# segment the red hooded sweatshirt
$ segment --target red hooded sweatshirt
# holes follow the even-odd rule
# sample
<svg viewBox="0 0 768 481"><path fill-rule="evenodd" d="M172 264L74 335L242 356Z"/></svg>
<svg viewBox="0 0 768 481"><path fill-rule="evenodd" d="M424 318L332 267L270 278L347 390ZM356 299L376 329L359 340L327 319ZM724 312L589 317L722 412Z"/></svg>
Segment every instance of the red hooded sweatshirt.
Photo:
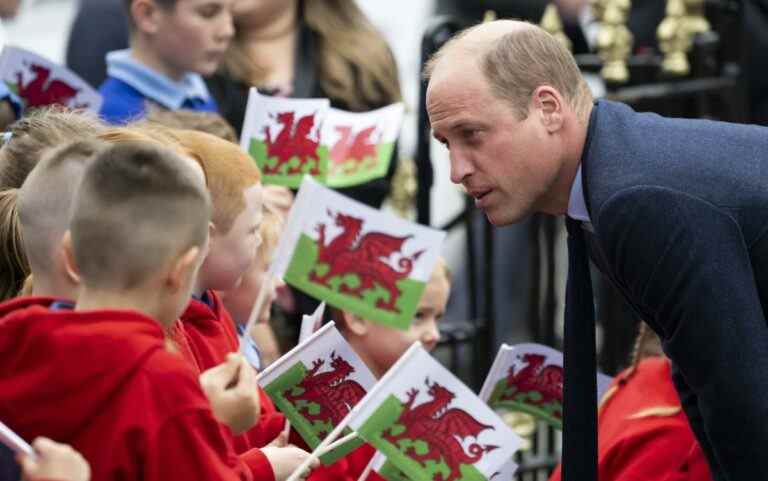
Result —
<svg viewBox="0 0 768 481"><path fill-rule="evenodd" d="M121 480L164 481L173 479L231 481L251 480L251 461L264 462L263 454L257 450L253 458L235 455L219 423L215 420L194 373L179 356L166 350L164 333L153 319L132 311L51 311L38 305L16 309L0 321L0 418L27 440L43 435L71 445L83 455L91 465L93 481Z"/></svg>
<svg viewBox="0 0 768 481"><path fill-rule="evenodd" d="M184 331L195 358L192 362L198 365L201 371L225 362L227 353L239 351L239 339L235 330L235 323L221 301L220 296L210 289L206 294L206 302L196 299L191 301L181 319ZM233 437L237 453L252 447L264 447L279 435L285 426L285 416L277 410L272 401L259 386L259 393L261 405L261 413L259 421L256 426L243 435ZM374 448L364 445L330 466L322 466L312 471L308 481L357 481L375 452ZM308 450L306 443L292 430L290 442ZM375 472L369 476L369 481L381 479Z"/></svg>
<svg viewBox="0 0 768 481"><path fill-rule="evenodd" d="M210 289L206 294L207 302L195 299L191 301L181 318L184 331L195 359L191 361L197 364L201 372L225 362L228 353L239 351L239 339L236 333L234 321L225 308L219 296ZM285 417L276 408L264 391L259 386L259 394L261 406L261 413L257 425L243 435L234 437L235 450L239 453L254 447L264 447L275 439L285 427Z"/></svg>
<svg viewBox="0 0 768 481"><path fill-rule="evenodd" d="M641 361L633 374L629 376L626 371L616 376L612 384L618 389L601 407L598 420L598 479L609 481L712 481L705 458L681 408L679 398L672 383L670 362L664 358L654 357ZM561 470L559 465L549 481L561 481Z"/></svg>

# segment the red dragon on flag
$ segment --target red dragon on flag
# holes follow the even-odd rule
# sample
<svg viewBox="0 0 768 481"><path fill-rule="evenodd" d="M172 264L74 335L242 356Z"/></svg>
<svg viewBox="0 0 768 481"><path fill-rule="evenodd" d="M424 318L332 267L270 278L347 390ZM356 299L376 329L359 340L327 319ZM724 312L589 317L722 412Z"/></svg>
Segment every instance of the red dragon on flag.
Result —
<svg viewBox="0 0 768 481"><path fill-rule="evenodd" d="M481 432L495 428L481 423L461 408L449 408L450 403L455 399L455 394L436 382L430 383L428 378L424 381L428 388L427 394L433 399L418 405L413 406L420 390L414 388L408 391L404 409L395 423L406 428L396 436L386 432L382 438L397 446L400 439L424 440L429 446L427 453L420 454L413 448L408 448L413 452L405 453L418 462L423 464L430 460L437 462L443 461L451 471L447 478L438 473L436 481L454 481L462 477L460 465L465 464L471 465L480 461L484 455L498 448L496 445L484 445L474 442L465 450L460 441L470 437L477 438Z"/></svg>
<svg viewBox="0 0 768 481"><path fill-rule="evenodd" d="M69 84L59 79L50 80L51 70L43 65L31 64L28 69L35 75L27 84L23 84L23 72L16 72L16 76L19 96L24 99L27 108L31 108L57 104L60 105L68 105L71 100L77 96L79 90L73 87Z"/></svg>
<svg viewBox="0 0 768 481"><path fill-rule="evenodd" d="M535 400L529 398L528 403L533 404L545 405L556 402L560 407L551 414L557 418L562 418L562 402L564 374L562 366L554 365L544 365L546 357L540 354L527 353L522 356L522 361L526 363L525 367L515 371L514 366L510 366L506 380L507 388L514 388L507 391L512 394L503 394L498 401L513 400L521 393L539 393L541 397Z"/></svg>
<svg viewBox="0 0 768 481"><path fill-rule="evenodd" d="M316 114L305 115L295 122L295 112L289 111L276 114L276 121L283 126L273 141L269 126L264 127L265 140L268 158L277 158L277 163L273 166L263 165L263 173L267 175L279 173L283 165L287 164L294 157L299 159L299 163L288 171L288 174L295 174L303 172L303 166L313 159L316 165L308 172L313 175L319 174L319 157L317 151L319 142L309 137L315 125Z"/></svg>
<svg viewBox="0 0 768 481"><path fill-rule="evenodd" d="M326 244L326 225L322 223L317 225L318 239L318 252L317 263L328 264L328 270L322 275L312 272L309 277L312 282L327 286L332 278L346 274L356 274L360 280L356 288L345 284L340 287L340 292L359 298L363 298L363 292L379 285L389 292L389 300L379 299L375 307L397 312L396 303L401 293L396 282L408 277L412 270L414 263L424 251L418 251L410 256L400 258L397 264L398 270L385 261L392 255L401 252L405 241L412 237L411 235L400 237L380 232L369 232L361 236L364 220L360 218L340 213L334 214L328 210L329 216L335 220L335 224L342 228L342 232Z"/></svg>
<svg viewBox="0 0 768 481"><path fill-rule="evenodd" d="M312 402L319 406L319 410L313 413L308 409L304 409L302 414L310 422L318 421L325 422L330 420L334 426L340 423L353 407L366 395L366 390L358 383L348 377L355 372L354 367L342 357L332 351L331 356L330 371L318 373L325 363L325 359L317 359L313 361L313 365L297 386L303 391L299 394L292 394L293 388L284 392L285 399L297 406L300 401L305 401L307 407Z"/></svg>

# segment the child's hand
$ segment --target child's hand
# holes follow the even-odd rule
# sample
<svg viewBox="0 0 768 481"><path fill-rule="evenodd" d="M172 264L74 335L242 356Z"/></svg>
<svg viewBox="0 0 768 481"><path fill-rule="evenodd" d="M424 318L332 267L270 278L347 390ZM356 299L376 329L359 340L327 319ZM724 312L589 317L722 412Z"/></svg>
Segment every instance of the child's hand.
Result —
<svg viewBox="0 0 768 481"><path fill-rule="evenodd" d="M285 447L277 447L270 445L262 448L262 451L269 461L272 467L275 477L275 481L285 481L311 454L293 445L289 445ZM319 460L315 459L310 465L308 470L303 473L302 479L306 478L311 470L319 466Z"/></svg>
<svg viewBox="0 0 768 481"><path fill-rule="evenodd" d="M255 372L242 355L231 353L227 356L227 361L202 373L199 379L203 390L208 398L214 414L218 420L229 427L235 434L239 434L251 428L257 423L260 412L260 405Z"/></svg>
<svg viewBox="0 0 768 481"><path fill-rule="evenodd" d="M91 474L89 464L80 454L68 445L60 444L43 437L34 439L32 445L37 454L37 458L22 455L17 459L22 469L22 476L25 481L59 480L64 481L89 481Z"/></svg>

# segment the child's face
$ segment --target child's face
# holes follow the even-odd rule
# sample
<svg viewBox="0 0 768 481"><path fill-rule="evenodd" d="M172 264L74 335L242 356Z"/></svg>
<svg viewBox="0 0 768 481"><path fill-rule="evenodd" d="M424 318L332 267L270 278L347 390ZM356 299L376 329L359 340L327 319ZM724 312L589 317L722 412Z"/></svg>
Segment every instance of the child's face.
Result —
<svg viewBox="0 0 768 481"><path fill-rule="evenodd" d="M264 257L257 257L247 272L243 275L241 283L238 287L225 293L224 298L224 303L228 311L236 322L245 325L247 321L257 297L263 288L268 288L267 294L262 310L257 318L257 322L268 322L271 307L276 297L276 290L278 283L273 280L273 286L264 286L268 276L268 270L269 266Z"/></svg>
<svg viewBox="0 0 768 481"><path fill-rule="evenodd" d="M161 59L174 74L179 76L187 72L196 72L203 75L209 75L214 73L223 59L226 50L234 34L234 30L231 10L234 0L177 0L176 5L170 9L159 8L159 23L161 27L153 36L153 44Z"/></svg>
<svg viewBox="0 0 768 481"><path fill-rule="evenodd" d="M262 186L258 184L248 188L244 192L246 203L245 209L237 216L229 232L223 233L214 232L211 242L210 251L204 263L205 277L205 285L200 286L205 289L226 290L233 289L239 285L243 276L253 264L258 247L261 242L259 230L262 219Z"/></svg>
<svg viewBox="0 0 768 481"><path fill-rule="evenodd" d="M443 316L450 292L450 284L444 275L437 275L432 278L427 285L410 328L403 331L368 321L368 331L362 339L361 351L365 351L375 375L379 377L385 373L415 341L421 341L425 349L430 351L435 348L440 338L438 323Z"/></svg>

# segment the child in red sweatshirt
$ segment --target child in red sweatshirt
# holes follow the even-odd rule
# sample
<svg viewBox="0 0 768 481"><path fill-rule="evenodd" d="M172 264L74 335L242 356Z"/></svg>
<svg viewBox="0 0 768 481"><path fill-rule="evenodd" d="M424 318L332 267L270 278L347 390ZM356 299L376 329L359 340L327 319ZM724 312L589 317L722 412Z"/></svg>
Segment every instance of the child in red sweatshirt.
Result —
<svg viewBox="0 0 768 481"><path fill-rule="evenodd" d="M182 325L198 366L202 371L221 363L230 352L238 352L240 348L234 321L224 306L217 291L225 291L237 286L253 262L260 242L259 229L262 218L262 196L261 175L251 158L236 145L212 135L195 131L174 131L175 135L184 147L194 154L205 170L213 208L210 249L199 271L193 291L192 300L181 317ZM284 429L285 419L261 388L258 389L261 412L257 425L234 439L236 451L240 452L253 447L264 447L276 439ZM281 449L273 447L265 450L274 468L280 463L279 472L290 474L300 463L292 448Z"/></svg>
<svg viewBox="0 0 768 481"><path fill-rule="evenodd" d="M645 324L641 324L641 330L637 340L632 365L615 377L602 400L598 415L598 476L599 480L634 481L713 481L704 455L691 429L672 381L670 361L662 354L659 338ZM551 475L550 481L562 481L561 465Z"/></svg>
<svg viewBox="0 0 768 481"><path fill-rule="evenodd" d="M41 434L72 445L90 462L94 480L252 480L251 463L263 462L263 454L256 449L252 456L236 456L216 419L192 369L168 348L164 330L171 326L185 306L207 244L207 226L211 207L200 169L190 168L191 162L170 151L146 144L130 143L105 148L89 163L74 202L69 234L64 237L64 253L70 269L82 283L75 310L64 307L34 305L9 313L0 323L0 393L0 418L23 437L31 440Z"/></svg>

